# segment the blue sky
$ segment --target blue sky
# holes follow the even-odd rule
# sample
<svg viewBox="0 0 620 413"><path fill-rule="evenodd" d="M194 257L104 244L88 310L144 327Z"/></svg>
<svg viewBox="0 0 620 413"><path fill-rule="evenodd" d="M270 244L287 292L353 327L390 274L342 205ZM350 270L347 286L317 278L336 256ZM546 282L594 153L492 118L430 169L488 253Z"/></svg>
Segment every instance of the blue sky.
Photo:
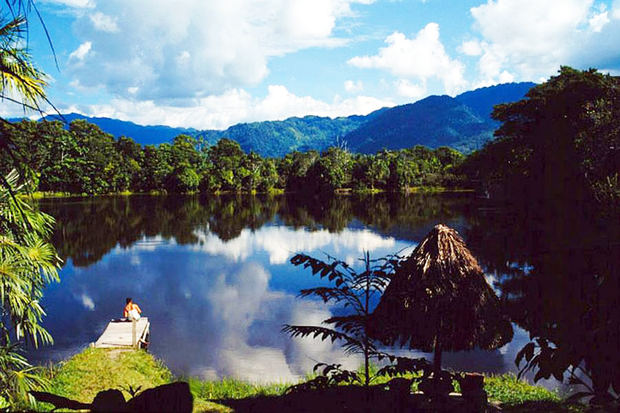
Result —
<svg viewBox="0 0 620 413"><path fill-rule="evenodd" d="M412 102L432 94L456 94L482 86L513 81L541 81L556 73L561 64L581 68L593 67L620 75L620 0L190 0L36 0L55 46L58 70L40 24L32 22L29 44L36 63L50 76L49 98L60 110L130 120L137 123L221 129L239 122L280 119L311 114L333 117L367 113L380 107ZM3 101L0 111L4 116L18 113L18 109Z"/></svg>

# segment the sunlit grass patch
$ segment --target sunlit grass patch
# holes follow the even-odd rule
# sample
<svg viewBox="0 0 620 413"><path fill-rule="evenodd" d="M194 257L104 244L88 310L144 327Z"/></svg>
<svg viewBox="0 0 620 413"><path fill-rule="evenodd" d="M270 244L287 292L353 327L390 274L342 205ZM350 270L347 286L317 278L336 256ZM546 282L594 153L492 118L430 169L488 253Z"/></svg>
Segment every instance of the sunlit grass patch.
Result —
<svg viewBox="0 0 620 413"><path fill-rule="evenodd" d="M110 389L120 389L127 400L131 397L129 388L143 390L171 382L172 376L170 371L159 361L144 351L123 351L103 349L88 348L55 367L52 372L52 381L50 392L62 396L87 403L91 402L99 391Z"/></svg>
<svg viewBox="0 0 620 413"><path fill-rule="evenodd" d="M261 384L251 383L231 378L226 378L219 380L209 380L205 381L195 378L191 378L187 380L183 380L189 382L191 390L195 397L209 400L226 399L238 399L248 397L282 395L287 388L292 384L290 383L279 383Z"/></svg>
<svg viewBox="0 0 620 413"><path fill-rule="evenodd" d="M537 401L560 402L561 398L557 392L550 391L540 386L534 386L523 380L519 380L514 374L505 374L501 375L484 377L484 387L487 392L489 399L497 400L508 405L513 405L529 401Z"/></svg>

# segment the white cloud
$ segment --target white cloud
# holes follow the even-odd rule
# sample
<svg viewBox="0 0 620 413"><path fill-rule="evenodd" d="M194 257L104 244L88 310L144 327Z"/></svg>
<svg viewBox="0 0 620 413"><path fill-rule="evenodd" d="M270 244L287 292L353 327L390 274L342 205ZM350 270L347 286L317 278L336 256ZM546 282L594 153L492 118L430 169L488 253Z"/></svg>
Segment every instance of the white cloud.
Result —
<svg viewBox="0 0 620 413"><path fill-rule="evenodd" d="M543 2L536 0L488 0L485 4L472 8L471 13L475 21L475 27L482 37L478 41L480 58L478 65L480 79L479 83L489 84L498 82L502 78L512 77L517 80L541 80L555 73L561 65L572 65L580 68L595 67L620 67L620 54L612 39L617 39L620 34L620 25L609 18L610 14L604 5L595 5L594 0L548 0ZM472 43L467 45L463 44L460 49L466 54L474 55L475 48ZM613 19L616 8L612 8L611 15Z"/></svg>
<svg viewBox="0 0 620 413"><path fill-rule="evenodd" d="M461 45L459 49L459 51L469 56L477 56L481 55L483 51L480 42L476 40L471 40L469 41L464 41Z"/></svg>
<svg viewBox="0 0 620 413"><path fill-rule="evenodd" d="M427 93L426 89L424 85L412 84L409 80L405 79L401 79L396 82L396 87L397 93L401 96L411 99L418 99L422 97Z"/></svg>
<svg viewBox="0 0 620 413"><path fill-rule="evenodd" d="M191 99L222 93L228 90L257 84L267 76L269 58L311 47L332 47L345 44L346 40L335 36L334 32L339 20L352 17L351 3L369 3L369 0L210 0L180 0L172 2L168 0L105 0L97 3L92 13L78 16L74 28L78 39L92 41L93 53L84 58L84 64L70 67L71 72L85 88L100 85L118 97L172 103L178 106ZM138 88L135 94L128 93L129 88Z"/></svg>
<svg viewBox="0 0 620 413"><path fill-rule="evenodd" d="M89 40L79 45L78 48L72 52L69 56L70 60L72 60L83 61L91 50L92 48L92 44Z"/></svg>
<svg viewBox="0 0 620 413"><path fill-rule="evenodd" d="M364 89L363 82L361 81L346 80L344 83L344 87L347 92L351 93L355 93L360 92Z"/></svg>
<svg viewBox="0 0 620 413"><path fill-rule="evenodd" d="M107 15L100 12L93 13L89 17L95 29L105 32L111 33L115 33L119 31L119 28L117 24L115 19Z"/></svg>
<svg viewBox="0 0 620 413"><path fill-rule="evenodd" d="M178 106L159 104L153 100L137 101L126 99L113 99L110 103L97 105L60 107L62 111L77 112L92 116L103 116L132 121L144 125L160 124L172 126L194 127L200 129L222 129L240 122L271 120L280 120L293 116L313 115L334 117L369 113L379 108L395 105L392 101L363 96L357 96L344 99L337 96L329 103L307 96L295 96L286 87L279 85L268 86L268 94L263 98L255 98L243 89L232 89L220 94L195 99L186 106ZM137 87L131 87L130 92L139 93Z"/></svg>
<svg viewBox="0 0 620 413"><path fill-rule="evenodd" d="M542 2L538 0L489 0L486 4L470 9L479 29L486 41L506 47L508 53L522 55L526 58L532 56L539 56L546 53L556 55L560 52L557 47L568 40L582 23L586 21L594 0L549 0ZM560 50L566 49L560 46Z"/></svg>
<svg viewBox="0 0 620 413"><path fill-rule="evenodd" d="M73 8L92 8L95 4L93 0L42 0L43 3L47 3L56 4Z"/></svg>
<svg viewBox="0 0 620 413"><path fill-rule="evenodd" d="M615 19L620 19L620 0L614 0L612 7L612 17Z"/></svg>
<svg viewBox="0 0 620 413"><path fill-rule="evenodd" d="M588 21L590 27L593 32L601 32L604 26L610 22L609 16L607 11L601 11L601 12L593 15Z"/></svg>
<svg viewBox="0 0 620 413"><path fill-rule="evenodd" d="M466 84L464 77L464 67L461 62L450 58L439 38L439 25L435 23L429 23L411 39L399 32L395 32L386 38L387 46L380 49L375 56L355 56L347 62L351 65L361 68L373 68L385 70L398 78L413 79L425 83L428 79L436 78L443 82L444 88L447 93L452 94L462 90Z"/></svg>

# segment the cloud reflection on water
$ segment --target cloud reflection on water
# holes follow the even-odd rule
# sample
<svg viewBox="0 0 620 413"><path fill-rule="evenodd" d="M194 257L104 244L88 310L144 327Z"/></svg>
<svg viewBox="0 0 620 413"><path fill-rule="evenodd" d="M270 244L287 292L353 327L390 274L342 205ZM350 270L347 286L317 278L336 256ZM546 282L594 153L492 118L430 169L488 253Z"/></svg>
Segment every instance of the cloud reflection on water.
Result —
<svg viewBox="0 0 620 413"><path fill-rule="evenodd" d="M45 297L49 315L47 324L54 336L94 341L107 320L120 314L124 297L132 295L152 322L152 351L177 373L212 378L231 376L253 381L293 381L310 371L316 362L343 362L347 367L355 368L360 359L344 358L338 344L309 339L291 339L280 332L283 323L316 324L331 316L330 309L320 302L296 297L299 285L306 287L317 284L317 279L290 265L283 265L295 251L323 250L355 256L363 249L393 249L397 242L392 238L383 238L366 230L345 230L338 234L325 231L310 232L282 227L264 227L256 231L243 230L239 238L225 243L211 234L197 233L202 242L181 246L174 242L158 243L149 237L129 248L115 248L100 261L86 268L69 267L63 276L61 284L49 290ZM77 345L71 340L60 340L52 351L63 354L63 348ZM88 311L66 312L67 300L72 300ZM74 291L70 299L63 294L67 291ZM88 342L79 342L77 348Z"/></svg>
<svg viewBox="0 0 620 413"><path fill-rule="evenodd" d="M321 251L351 260L358 258L363 250L370 250L372 256L378 257L395 252L405 247L410 251L413 243L381 236L368 230L347 228L337 234L322 230L314 231L271 225L252 231L245 228L238 237L227 242L205 231L194 231L198 241L193 244L179 245L173 240L162 242L161 237L146 237L129 248L115 247L101 260L86 268L74 267L69 263L63 271L61 284L47 290L45 304L49 315L45 322L53 335L60 338L51 352L66 357L67 351L77 351L96 339L109 319L120 316L125 296L134 297L151 321L152 341L151 350L178 374L210 378L233 377L253 381L292 381L304 376L318 362L338 362L349 368L356 368L362 359L345 356L337 344L310 339L291 339L280 331L284 323L314 325L331 316L331 309L321 302L295 297L300 289L317 285L321 281L302 269L283 264L296 252L304 252L319 256ZM467 367L483 366L486 371L503 371L514 351L511 347L507 356L500 352L447 356L446 362ZM65 311L77 304L86 311Z"/></svg>
<svg viewBox="0 0 620 413"><path fill-rule="evenodd" d="M199 242L192 247L216 255L222 255L236 262L243 261L255 253L264 251L269 255L269 264L284 264L296 252L306 252L328 247L336 253L346 252L348 255L352 252L358 253L367 250L372 252L379 248L392 248L396 243L394 238L381 236L368 230L357 230L345 229L338 233L334 233L327 230L308 231L303 229L294 230L287 227L267 226L255 231L244 229L238 237L228 241L223 241L215 234L203 231L196 231Z"/></svg>

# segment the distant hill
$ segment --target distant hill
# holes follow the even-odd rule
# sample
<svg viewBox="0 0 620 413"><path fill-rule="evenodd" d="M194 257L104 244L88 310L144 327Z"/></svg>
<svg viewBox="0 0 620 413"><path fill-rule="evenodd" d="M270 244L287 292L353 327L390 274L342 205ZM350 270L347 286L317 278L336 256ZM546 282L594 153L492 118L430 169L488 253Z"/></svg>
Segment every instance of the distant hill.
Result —
<svg viewBox="0 0 620 413"><path fill-rule="evenodd" d="M97 125L104 131L117 137L124 136L131 137L137 142L144 145L154 144L157 145L161 143L170 141L179 134L183 134L196 135L197 130L189 128L175 128L167 126L158 125L154 126L145 126L136 124L132 122L102 117L89 117L84 115L73 113L61 115L69 123L76 119L84 119L90 123ZM61 118L57 115L49 115L44 118L48 120L60 120Z"/></svg>
<svg viewBox="0 0 620 413"><path fill-rule="evenodd" d="M415 103L395 107L390 109L346 135L344 139L348 142L351 149L356 152L367 153L374 153L384 148L392 150L410 147L419 144L434 148L442 146L450 146L462 151L471 151L491 139L495 128L491 124L490 119L479 116L469 107L448 96L432 96Z"/></svg>
<svg viewBox="0 0 620 413"><path fill-rule="evenodd" d="M359 127L368 120L366 116L355 116L334 118L311 116L307 116L302 118L294 117L281 121L269 121L237 124L223 131L210 130L199 132L197 136L204 138L208 143L214 143L223 138L228 138L237 141L246 152L253 151L263 156L281 157L292 151L305 151L311 149L322 150L334 144L348 133Z"/></svg>
<svg viewBox="0 0 620 413"><path fill-rule="evenodd" d="M462 94L454 98L447 96L431 96L417 102L388 109L344 137L354 152L374 153L382 149L397 149L410 147L419 144L434 148L441 146L449 146L466 153L482 147L487 141L491 140L499 124L490 117L494 105L521 100L534 83L517 83L499 85L480 89Z"/></svg>
<svg viewBox="0 0 620 413"><path fill-rule="evenodd" d="M455 97L456 100L472 109L479 117L489 118L494 106L501 103L508 103L517 101L523 98L525 95L535 84L530 82L524 82L520 83L510 83L481 88L471 91L466 92Z"/></svg>
<svg viewBox="0 0 620 413"><path fill-rule="evenodd" d="M487 87L464 93L453 98L448 96L431 96L414 103L381 109L364 116L354 116L333 118L316 116L294 117L279 121L268 121L236 124L225 130L207 130L201 131L189 128L174 128L166 126L144 126L121 120L99 117L89 117L74 113L62 115L65 120L84 119L99 126L102 130L115 136L128 136L142 144L158 144L170 141L181 133L203 138L212 145L224 137L237 141L246 152L253 151L263 156L279 157L293 151L322 150L332 145L345 144L352 152L373 153L382 149L401 149L420 144L430 147L449 146L464 152L470 152L481 147L492 138L498 123L490 118L493 105L521 100L534 83L513 83ZM59 119L56 114L46 119Z"/></svg>
<svg viewBox="0 0 620 413"><path fill-rule="evenodd" d="M403 149L419 144L434 148L441 146L449 146L464 152L470 152L481 147L492 138L498 123L490 118L493 105L521 100L534 83L512 83L483 88L461 94L454 98L447 96L431 96L416 103L381 109L366 116L354 116L331 119L324 117L311 116L290 118L283 121L272 121L237 124L223 131L202 131L197 134L212 144L225 137L239 142L245 151L254 151L264 156L280 156L295 150L315 149L320 151L331 145L345 143L352 152L373 153L382 149Z"/></svg>

